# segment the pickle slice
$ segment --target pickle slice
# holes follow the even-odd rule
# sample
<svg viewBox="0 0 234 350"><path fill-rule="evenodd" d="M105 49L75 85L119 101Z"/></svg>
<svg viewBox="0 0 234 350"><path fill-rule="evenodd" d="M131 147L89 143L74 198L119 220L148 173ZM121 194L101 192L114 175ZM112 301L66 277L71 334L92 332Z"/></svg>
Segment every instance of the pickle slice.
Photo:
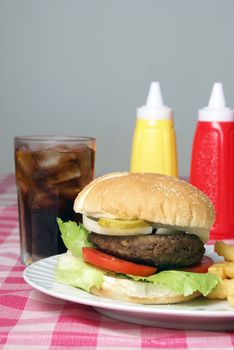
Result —
<svg viewBox="0 0 234 350"><path fill-rule="evenodd" d="M151 226L147 223L145 221L136 219L137 220L122 220L107 218L101 218L98 220L98 224L103 227L107 228L120 229L128 229L141 228L148 227Z"/></svg>

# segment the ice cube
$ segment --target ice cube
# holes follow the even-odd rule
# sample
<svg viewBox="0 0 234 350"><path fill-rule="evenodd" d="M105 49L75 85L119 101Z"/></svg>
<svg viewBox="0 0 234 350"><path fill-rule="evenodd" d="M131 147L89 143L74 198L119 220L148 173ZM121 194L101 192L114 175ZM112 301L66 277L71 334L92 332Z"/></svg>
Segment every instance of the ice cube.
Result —
<svg viewBox="0 0 234 350"><path fill-rule="evenodd" d="M45 191L38 188L35 192L34 190L31 196L31 204L33 208L42 209L46 209L50 210L55 207L56 208L57 207L58 197L58 191L54 190L53 192Z"/></svg>
<svg viewBox="0 0 234 350"><path fill-rule="evenodd" d="M39 168L48 170L47 171L47 172L52 173L57 171L57 167L59 167L67 166L65 165L75 159L73 152L70 152L68 148L64 146L60 146L46 149L38 151L33 152L33 156L38 162L38 164Z"/></svg>
<svg viewBox="0 0 234 350"><path fill-rule="evenodd" d="M26 182L23 178L17 177L17 182L16 180L18 191L19 191L24 195L25 195L29 192L30 184Z"/></svg>
<svg viewBox="0 0 234 350"><path fill-rule="evenodd" d="M20 148L16 150L15 156L16 166L16 175L21 177L24 178L31 178L33 173L34 165L34 160L30 151L26 146L21 146Z"/></svg>
<svg viewBox="0 0 234 350"><path fill-rule="evenodd" d="M76 160L79 164L80 166L81 176L85 176L88 175L93 167L93 160L92 158L93 150L87 147L81 147L76 151L75 156L76 154Z"/></svg>
<svg viewBox="0 0 234 350"><path fill-rule="evenodd" d="M47 179L47 184L48 186L52 186L69 181L75 179L79 178L81 174L79 164L73 163L69 163L65 165L67 166L61 166L57 167L57 171L49 177Z"/></svg>
<svg viewBox="0 0 234 350"><path fill-rule="evenodd" d="M74 200L75 198L82 189L83 188L75 187L72 187L68 188L64 188L60 190L60 195L66 198L70 198L70 199Z"/></svg>

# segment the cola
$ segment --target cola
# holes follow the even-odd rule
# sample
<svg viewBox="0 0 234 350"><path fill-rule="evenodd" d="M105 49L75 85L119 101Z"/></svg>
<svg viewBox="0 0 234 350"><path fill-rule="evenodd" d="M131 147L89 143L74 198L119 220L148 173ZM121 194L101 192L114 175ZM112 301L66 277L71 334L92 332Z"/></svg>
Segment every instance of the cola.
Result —
<svg viewBox="0 0 234 350"><path fill-rule="evenodd" d="M40 142L26 139L15 138L15 163L19 213L21 253L21 258L24 263L28 264L39 259L62 253L67 251L63 243L57 223L58 216L64 221L72 220L77 222L81 221L81 217L73 211L73 206L74 200L77 195L89 182L93 180L94 173L95 151L95 139L83 140L78 142L72 138L63 142L56 139L50 142L40 139Z"/></svg>

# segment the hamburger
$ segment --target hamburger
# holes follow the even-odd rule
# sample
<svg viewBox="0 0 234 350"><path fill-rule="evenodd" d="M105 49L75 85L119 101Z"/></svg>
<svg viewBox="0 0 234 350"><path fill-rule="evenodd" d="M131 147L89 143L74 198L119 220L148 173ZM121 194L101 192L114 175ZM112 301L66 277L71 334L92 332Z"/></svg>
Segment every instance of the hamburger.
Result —
<svg viewBox="0 0 234 350"><path fill-rule="evenodd" d="M59 218L58 222L64 243L68 249L68 253L59 257L55 273L56 281L77 287L96 295L109 298L144 304L166 304L188 301L202 294L207 295L218 283L217 277L207 272L208 268L213 262L208 257L204 257L205 250L204 245L208 240L210 229L214 222L214 208L209 198L193 186L177 178L157 174L120 172L105 175L94 180L79 193L74 203L74 211L83 215L83 224L78 225L74 222L63 223Z"/></svg>

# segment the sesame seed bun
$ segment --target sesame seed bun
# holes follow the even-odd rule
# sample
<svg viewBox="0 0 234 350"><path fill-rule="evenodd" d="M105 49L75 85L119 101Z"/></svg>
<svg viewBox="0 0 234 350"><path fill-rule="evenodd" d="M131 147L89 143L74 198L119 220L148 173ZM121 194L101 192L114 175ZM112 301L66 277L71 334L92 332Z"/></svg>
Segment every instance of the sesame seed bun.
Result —
<svg viewBox="0 0 234 350"><path fill-rule="evenodd" d="M98 218L102 217L107 218L112 218L125 220L138 219L150 222L163 227L174 227L174 229L197 234L203 242L207 242L209 235L209 231L214 222L214 208L209 198L202 192L188 183L178 178L158 174L121 172L119 173L111 173L98 178L92 182L82 190L75 200L74 205L74 211L89 216Z"/></svg>

